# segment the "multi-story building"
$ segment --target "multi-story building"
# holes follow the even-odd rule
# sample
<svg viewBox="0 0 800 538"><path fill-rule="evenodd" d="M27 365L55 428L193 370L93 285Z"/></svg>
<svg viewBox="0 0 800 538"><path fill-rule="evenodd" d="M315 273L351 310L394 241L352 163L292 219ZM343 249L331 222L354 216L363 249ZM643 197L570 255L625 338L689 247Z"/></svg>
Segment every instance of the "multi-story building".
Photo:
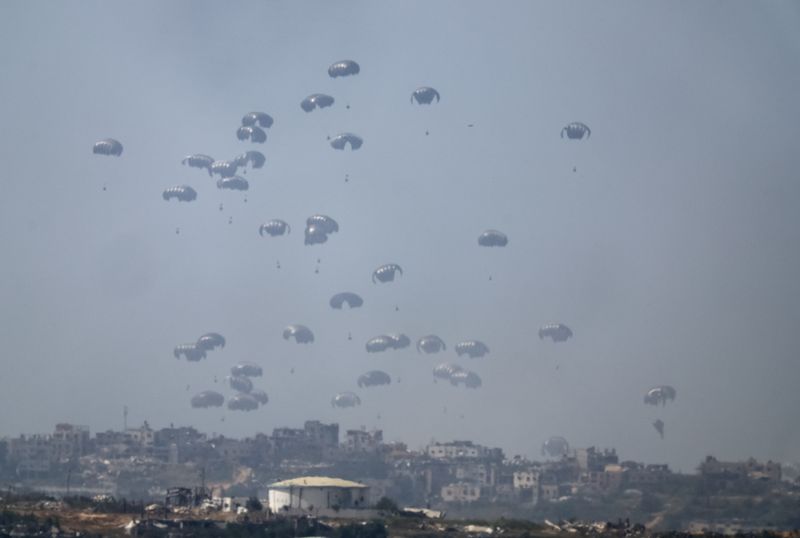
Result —
<svg viewBox="0 0 800 538"><path fill-rule="evenodd" d="M481 496L481 490L480 486L474 484L460 483L444 485L441 490L441 497L444 502L460 502L465 503L478 501Z"/></svg>

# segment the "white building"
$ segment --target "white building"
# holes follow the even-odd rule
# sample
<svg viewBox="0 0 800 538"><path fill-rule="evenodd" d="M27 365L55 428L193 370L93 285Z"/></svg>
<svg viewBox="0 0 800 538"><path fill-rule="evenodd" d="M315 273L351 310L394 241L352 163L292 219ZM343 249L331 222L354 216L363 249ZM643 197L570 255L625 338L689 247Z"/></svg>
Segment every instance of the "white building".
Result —
<svg viewBox="0 0 800 538"><path fill-rule="evenodd" d="M308 512L318 515L336 513L345 510L360 509L367 508L369 488L364 484L336 478L314 476L297 478L274 483L269 486L268 500L269 508L273 513L300 512Z"/></svg>
<svg viewBox="0 0 800 538"><path fill-rule="evenodd" d="M456 483L443 486L441 490L441 497L444 502L474 502L480 499L481 490L480 486L474 484Z"/></svg>

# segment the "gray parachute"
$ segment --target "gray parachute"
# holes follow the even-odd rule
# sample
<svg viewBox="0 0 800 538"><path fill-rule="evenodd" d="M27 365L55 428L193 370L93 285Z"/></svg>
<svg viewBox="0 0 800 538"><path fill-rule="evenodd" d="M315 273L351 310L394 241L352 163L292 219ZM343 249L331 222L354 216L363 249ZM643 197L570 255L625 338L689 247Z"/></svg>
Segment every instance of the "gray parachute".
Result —
<svg viewBox="0 0 800 538"><path fill-rule="evenodd" d="M344 150L349 143L350 145L350 150L357 150L363 145L363 139L357 135L350 133L341 133L333 138L330 142L331 147L338 150Z"/></svg>
<svg viewBox="0 0 800 538"><path fill-rule="evenodd" d="M453 373L450 378L451 385L457 386L462 384L467 388L477 389L482 386L482 381L479 375L472 371L464 369Z"/></svg>
<svg viewBox="0 0 800 538"><path fill-rule="evenodd" d="M435 335L428 335L421 338L417 341L416 348L419 353L425 352L426 354L437 353L446 349L446 346L443 340L439 337Z"/></svg>
<svg viewBox="0 0 800 538"><path fill-rule="evenodd" d="M237 171L238 166L235 162L231 161L226 161L222 160L220 161L214 161L211 165L211 172L218 175L222 178L226 178L235 176Z"/></svg>
<svg viewBox="0 0 800 538"><path fill-rule="evenodd" d="M331 403L333 407L344 408L354 407L360 405L361 401L359 397L355 394L351 392L341 392L333 397Z"/></svg>
<svg viewBox="0 0 800 538"><path fill-rule="evenodd" d="M250 393L253 389L253 384L251 380L247 377L238 375L233 375L228 377L230 387L234 390L240 393Z"/></svg>
<svg viewBox="0 0 800 538"><path fill-rule="evenodd" d="M187 156L182 160L182 164L191 167L203 169L207 170L209 175L212 175L211 165L215 162L213 158L207 155L201 154L193 154Z"/></svg>
<svg viewBox="0 0 800 538"><path fill-rule="evenodd" d="M466 371L463 367L454 363L441 363L435 367L433 371L433 375L435 379L440 379L450 381L453 375L459 372Z"/></svg>
<svg viewBox="0 0 800 538"><path fill-rule="evenodd" d="M204 391L199 393L191 398L191 406L194 408L200 408L219 407L223 405L225 399L223 395L214 391Z"/></svg>
<svg viewBox="0 0 800 538"><path fill-rule="evenodd" d="M332 96L324 94L312 94L302 100L300 106L306 112L310 112L317 108L324 108L332 106L334 103L334 99Z"/></svg>
<svg viewBox="0 0 800 538"><path fill-rule="evenodd" d="M254 363L250 362L244 362L239 362L239 363L231 368L231 375L235 377L260 377L263 375L263 371L262 367Z"/></svg>
<svg viewBox="0 0 800 538"><path fill-rule="evenodd" d="M182 355L187 361L196 362L206 358L206 350L195 343L190 343L186 344L180 344L174 348L173 355L179 359Z"/></svg>
<svg viewBox="0 0 800 538"><path fill-rule="evenodd" d="M224 348L226 343L225 338L221 334L213 332L209 332L204 334L199 337L197 342L197 346L202 348L206 350L212 350L218 348Z"/></svg>
<svg viewBox="0 0 800 538"><path fill-rule="evenodd" d="M255 398L248 394L238 394L228 400L227 408L233 411L250 411L258 409L259 403Z"/></svg>
<svg viewBox="0 0 800 538"><path fill-rule="evenodd" d="M468 340L457 343L455 346L455 350L458 356L467 355L471 358L475 358L482 357L489 353L489 348L483 342L475 340Z"/></svg>
<svg viewBox="0 0 800 538"><path fill-rule="evenodd" d="M248 166L254 169L258 169L263 167L266 161L266 157L260 152L255 150L251 150L237 156L233 161L238 167L244 168Z"/></svg>
<svg viewBox="0 0 800 538"><path fill-rule="evenodd" d="M187 185L180 185L165 189L162 194L162 198L166 201L173 199L173 198L183 202L190 202L196 200L197 196L197 192L191 187Z"/></svg>
<svg viewBox="0 0 800 538"><path fill-rule="evenodd" d="M306 222L306 227L304 233L304 241L305 245L321 244L327 242L329 233L334 233L339 231L339 226L337 222L330 217L325 215L316 214L309 217Z"/></svg>
<svg viewBox="0 0 800 538"><path fill-rule="evenodd" d="M375 337L368 340L365 346L367 352L372 353L381 352L385 351L389 349L394 349L394 343L393 339L386 335L380 335Z"/></svg>
<svg viewBox="0 0 800 538"><path fill-rule="evenodd" d="M251 112L243 116L242 121L242 126L249 127L258 125L259 127L267 129L273 125L274 121L270 115L263 112Z"/></svg>
<svg viewBox="0 0 800 538"><path fill-rule="evenodd" d="M496 230L487 230L480 235L478 239L478 243L480 246L491 247L505 247L508 243L508 237L503 233Z"/></svg>
<svg viewBox="0 0 800 538"><path fill-rule="evenodd" d="M329 303L332 308L337 309L342 309L345 303L350 309L360 307L363 305L363 299L358 295L352 292L342 292L336 294L331 298Z"/></svg>
<svg viewBox="0 0 800 538"><path fill-rule="evenodd" d="M262 237L266 234L272 237L281 236L285 234L289 234L291 231L289 224L282 220L278 219L274 219L262 224L259 228L259 233Z"/></svg>
<svg viewBox="0 0 800 538"><path fill-rule="evenodd" d="M396 272L403 276L403 270L398 264L392 263L388 263L380 266L373 271L372 278L373 283L386 283L394 281Z"/></svg>
<svg viewBox="0 0 800 538"><path fill-rule="evenodd" d="M334 78L354 75L360 73L360 67L357 62L350 60L344 60L332 64L328 69L328 73L331 78Z"/></svg>
<svg viewBox="0 0 800 538"><path fill-rule="evenodd" d="M391 346L394 349L402 349L406 348L410 345L411 341L409 337L402 333L392 333L385 335L392 341Z"/></svg>
<svg viewBox="0 0 800 538"><path fill-rule="evenodd" d="M438 91L433 88L429 87L420 87L413 92L411 98L412 104L415 100L419 104L431 104L435 98L438 103L440 99Z"/></svg>
<svg viewBox="0 0 800 538"><path fill-rule="evenodd" d="M219 189L232 190L245 191L249 189L249 182L245 179L240 176L234 176L217 180L217 186Z"/></svg>
<svg viewBox="0 0 800 538"><path fill-rule="evenodd" d="M250 396L257 401L260 405L264 405L268 403L269 399L267 394L264 390L257 389L250 392L249 395Z"/></svg>
<svg viewBox="0 0 800 538"><path fill-rule="evenodd" d="M569 452L569 444L565 438L559 436L555 436L548 439L542 446L541 452L543 456L556 457L566 456Z"/></svg>
<svg viewBox="0 0 800 538"><path fill-rule="evenodd" d="M378 370L371 370L358 377L357 383L359 387L369 387L391 384L391 376L386 372Z"/></svg>
<svg viewBox="0 0 800 538"><path fill-rule="evenodd" d="M573 334L570 328L561 323L549 323L544 325L539 329L538 334L540 339L547 337L551 338L553 342L563 342L572 337Z"/></svg>
<svg viewBox="0 0 800 538"><path fill-rule="evenodd" d="M660 405L665 406L668 401L674 401L676 397L676 391L672 386L666 385L659 385L648 390L644 397L644 403L651 405Z"/></svg>
<svg viewBox="0 0 800 538"><path fill-rule="evenodd" d="M567 137L568 139L575 140L581 140L585 138L587 139L591 136L591 131L589 127L583 123L579 122L573 122L564 127L561 132L561 138Z"/></svg>
<svg viewBox="0 0 800 538"><path fill-rule="evenodd" d="M294 338L296 342L302 344L314 342L314 336L312 331L307 327L303 325L288 325L283 332L283 338L287 340Z"/></svg>
<svg viewBox="0 0 800 538"><path fill-rule="evenodd" d="M93 147L93 153L95 154L111 156L119 156L122 154L123 148L122 144L118 141L112 138L108 138L96 142Z"/></svg>
<svg viewBox="0 0 800 538"><path fill-rule="evenodd" d="M267 138L266 132L258 126L242 126L237 129L236 135L238 139L242 141L249 140L254 143L262 143L266 142Z"/></svg>

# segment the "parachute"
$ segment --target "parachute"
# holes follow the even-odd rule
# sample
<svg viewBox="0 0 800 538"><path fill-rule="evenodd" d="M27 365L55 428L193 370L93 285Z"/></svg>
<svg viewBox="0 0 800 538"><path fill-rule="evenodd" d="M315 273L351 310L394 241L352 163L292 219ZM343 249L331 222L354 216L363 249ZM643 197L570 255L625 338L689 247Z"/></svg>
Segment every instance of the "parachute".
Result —
<svg viewBox="0 0 800 538"><path fill-rule="evenodd" d="M231 368L231 375L235 377L261 377L263 373L262 367L254 363L250 362L241 362Z"/></svg>
<svg viewBox="0 0 800 538"><path fill-rule="evenodd" d="M372 278L373 283L382 282L380 283L385 283L394 281L396 271L402 276L403 270L398 264L390 263L388 264L384 264L373 271Z"/></svg>
<svg viewBox="0 0 800 538"><path fill-rule="evenodd" d="M456 373L464 371L464 368L459 365L452 363L441 363L434 368L433 372L434 378L450 381L453 375Z"/></svg>
<svg viewBox="0 0 800 538"><path fill-rule="evenodd" d="M477 373L467 370L461 370L453 373L450 378L451 384L455 386L462 384L467 388L471 388L476 389L482 386L482 381Z"/></svg>
<svg viewBox="0 0 800 538"><path fill-rule="evenodd" d="M565 438L559 436L555 436L547 440L542 446L541 452L543 456L560 457L567 455L569 452L569 444Z"/></svg>
<svg viewBox="0 0 800 538"><path fill-rule="evenodd" d="M588 139L591 134L590 128L586 125L580 122L573 122L564 127L561 132L561 139L565 136L569 139L577 140Z"/></svg>
<svg viewBox="0 0 800 538"><path fill-rule="evenodd" d="M279 236L290 233L291 229L289 225L285 221L278 219L274 219L262 224L259 228L259 234L263 237L265 233L272 237Z"/></svg>
<svg viewBox="0 0 800 538"><path fill-rule="evenodd" d="M349 142L351 150L357 150L363 145L363 139L356 135L351 133L343 133L334 137L330 142L331 147L338 150L344 150Z"/></svg>
<svg viewBox="0 0 800 538"><path fill-rule="evenodd" d="M251 380L247 377L243 376L234 375L228 377L230 387L234 390L240 393L250 393L253 389L253 384Z"/></svg>
<svg viewBox="0 0 800 538"><path fill-rule="evenodd" d="M249 393L249 396L256 400L259 404L264 405L268 403L269 399L267 394L265 391L258 389L259 390L254 390Z"/></svg>
<svg viewBox="0 0 800 538"><path fill-rule="evenodd" d="M219 407L223 405L224 401L224 396L218 392L212 391L204 391L199 393L191 398L191 406L194 408L200 408Z"/></svg>
<svg viewBox="0 0 800 538"><path fill-rule="evenodd" d="M489 353L489 348L482 342L475 340L469 340L460 342L455 346L455 350L458 356L467 355L471 358L475 358L482 357Z"/></svg>
<svg viewBox="0 0 800 538"><path fill-rule="evenodd" d="M266 142L267 138L266 132L259 127L255 126L242 126L237 129L237 138L242 141L249 140L254 143L262 143Z"/></svg>
<svg viewBox="0 0 800 538"><path fill-rule="evenodd" d="M215 162L213 158L207 155L201 154L194 154L186 156L182 161L182 164L191 167L205 169L208 171L209 175L212 175L211 166Z"/></svg>
<svg viewBox="0 0 800 538"><path fill-rule="evenodd" d="M429 87L420 87L413 92L411 98L412 104L415 100L419 104L431 104L435 98L438 104L440 97L438 91L433 88Z"/></svg>
<svg viewBox="0 0 800 538"><path fill-rule="evenodd" d="M242 126L248 127L252 127L258 125L259 127L264 128L270 128L274 122L273 118L269 115L263 112L251 112L242 117Z"/></svg>
<svg viewBox="0 0 800 538"><path fill-rule="evenodd" d="M565 325L560 323L549 323L542 326L539 330L538 334L540 339L547 337L551 338L553 342L563 342L573 336L571 329Z"/></svg>
<svg viewBox="0 0 800 538"><path fill-rule="evenodd" d="M399 333L385 335L392 341L391 346L394 349L402 349L407 347L411 344L410 339L406 334Z"/></svg>
<svg viewBox="0 0 800 538"><path fill-rule="evenodd" d="M429 335L423 337L418 340L416 346L419 353L425 352L426 354L437 353L446 349L446 345L441 338L435 335Z"/></svg>
<svg viewBox="0 0 800 538"><path fill-rule="evenodd" d="M123 148L122 144L118 141L112 138L108 138L96 142L93 147L93 153L96 154L111 156L119 156L122 154Z"/></svg>
<svg viewBox="0 0 800 538"><path fill-rule="evenodd" d="M371 339L367 341L366 346L366 351L370 353L381 352L391 348L394 349L394 343L393 339L386 335L381 335Z"/></svg>
<svg viewBox="0 0 800 538"><path fill-rule="evenodd" d="M328 237L326 233L320 228L314 225L310 225L305 228L305 233L304 244L307 245L322 244L327 242Z"/></svg>
<svg viewBox="0 0 800 538"><path fill-rule="evenodd" d="M507 236L501 232L496 230L487 230L480 235L478 239L478 243L480 246L491 247L505 247L508 242Z"/></svg>
<svg viewBox="0 0 800 538"><path fill-rule="evenodd" d="M308 327L301 325L290 325L283 330L283 338L287 340L294 338L297 343L309 343L314 341L314 336L312 332Z"/></svg>
<svg viewBox="0 0 800 538"><path fill-rule="evenodd" d="M367 387L391 384L391 376L385 372L378 370L373 370L363 374L358 378L357 383L359 387Z"/></svg>
<svg viewBox="0 0 800 538"><path fill-rule="evenodd" d="M245 191L249 189L249 182L245 179L239 176L234 176L217 180L217 187L220 189L234 190Z"/></svg>
<svg viewBox="0 0 800 538"><path fill-rule="evenodd" d="M359 64L351 60L344 60L332 64L328 69L328 73L331 78L337 78L337 77L354 75L360 73L360 68Z"/></svg>
<svg viewBox="0 0 800 538"><path fill-rule="evenodd" d="M174 198L180 201L188 202L193 201L197 198L197 192L192 187L185 185L181 185L168 188L163 191L162 196L165 201L169 201L170 199Z"/></svg>
<svg viewBox="0 0 800 538"><path fill-rule="evenodd" d="M266 161L266 157L260 152L255 150L251 150L237 156L233 161L237 166L243 168L249 165L250 166L255 169L263 167Z"/></svg>
<svg viewBox="0 0 800 538"><path fill-rule="evenodd" d="M676 397L676 391L672 386L666 385L661 385L652 388L644 395L644 403L651 405L660 405L665 406L668 400L670 401L674 401Z"/></svg>
<svg viewBox="0 0 800 538"><path fill-rule="evenodd" d="M301 101L300 106L306 112L310 112L317 108L323 108L332 106L334 102L334 97L324 94L312 94Z"/></svg>
<svg viewBox="0 0 800 538"><path fill-rule="evenodd" d="M360 398L355 394L351 392L341 392L333 397L331 403L333 407L345 408L357 406L361 404Z"/></svg>
<svg viewBox="0 0 800 538"><path fill-rule="evenodd" d="M251 411L257 409L259 405L258 401L253 397L248 394L239 394L229 399L227 405L228 409L235 411Z"/></svg>
<svg viewBox="0 0 800 538"><path fill-rule="evenodd" d="M664 437L664 428L665 424L664 423L661 419L656 419L652 424L653 426L659 434L662 440Z"/></svg>
<svg viewBox="0 0 800 538"><path fill-rule="evenodd" d="M188 362L196 362L206 358L206 350L195 343L189 344L181 344L175 347L173 353L176 358L180 358L182 354Z"/></svg>
<svg viewBox="0 0 800 538"><path fill-rule="evenodd" d="M221 335L217 333L212 332L210 333L206 333L200 336L197 342L197 346L206 350L212 350L218 347L223 348L225 347L226 342L225 338Z"/></svg>
<svg viewBox="0 0 800 538"><path fill-rule="evenodd" d="M343 292L334 295L330 300L330 306L335 309L342 309L344 304L347 304L350 309L360 307L363 305L363 299L357 294L350 292Z"/></svg>
<svg viewBox="0 0 800 538"><path fill-rule="evenodd" d="M326 242L328 238L328 234L339 231L339 224L333 219L325 215L316 214L309 217L306 222L304 245L322 244Z"/></svg>
<svg viewBox="0 0 800 538"><path fill-rule="evenodd" d="M238 166L235 162L231 161L214 161L211 165L211 173L216 174L223 178L236 176L236 170Z"/></svg>

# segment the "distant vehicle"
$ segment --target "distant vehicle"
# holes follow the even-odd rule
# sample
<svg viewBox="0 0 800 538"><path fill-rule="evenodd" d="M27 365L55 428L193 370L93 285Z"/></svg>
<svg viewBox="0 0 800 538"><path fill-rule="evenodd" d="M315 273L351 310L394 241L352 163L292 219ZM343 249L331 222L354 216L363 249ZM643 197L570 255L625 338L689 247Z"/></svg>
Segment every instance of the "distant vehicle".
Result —
<svg viewBox="0 0 800 538"><path fill-rule="evenodd" d="M542 326L539 330L538 334L540 339L547 337L551 338L553 342L563 342L572 337L573 334L570 328L563 324L559 323L549 323Z"/></svg>
<svg viewBox="0 0 800 538"><path fill-rule="evenodd" d="M328 73L331 78L341 77L354 75L360 73L360 67L358 63L352 60L344 60L332 64L328 69Z"/></svg>
<svg viewBox="0 0 800 538"><path fill-rule="evenodd" d="M123 149L122 143L112 138L108 138L96 142L93 147L93 153L96 154L110 156L121 156Z"/></svg>

